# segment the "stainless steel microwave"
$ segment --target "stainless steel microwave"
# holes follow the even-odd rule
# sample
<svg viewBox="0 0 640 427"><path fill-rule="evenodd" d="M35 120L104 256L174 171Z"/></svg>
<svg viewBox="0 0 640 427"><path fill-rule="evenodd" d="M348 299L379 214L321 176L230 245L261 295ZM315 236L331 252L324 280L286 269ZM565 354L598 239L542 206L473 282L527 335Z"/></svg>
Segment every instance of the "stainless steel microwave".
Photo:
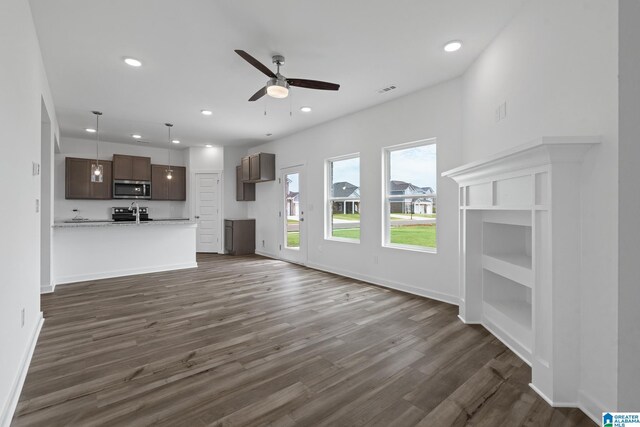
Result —
<svg viewBox="0 0 640 427"><path fill-rule="evenodd" d="M151 182L149 181L113 180L113 199L151 199Z"/></svg>

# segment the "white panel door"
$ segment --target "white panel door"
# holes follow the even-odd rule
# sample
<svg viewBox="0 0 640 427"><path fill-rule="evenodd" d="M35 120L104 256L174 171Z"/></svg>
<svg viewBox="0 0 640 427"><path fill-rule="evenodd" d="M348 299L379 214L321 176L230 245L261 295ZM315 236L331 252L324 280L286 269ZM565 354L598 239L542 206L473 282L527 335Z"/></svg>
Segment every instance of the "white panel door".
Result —
<svg viewBox="0 0 640 427"><path fill-rule="evenodd" d="M215 253L220 252L219 188L220 186L219 174L215 173L195 173L196 190L195 199L195 218L198 224L197 231L196 251Z"/></svg>

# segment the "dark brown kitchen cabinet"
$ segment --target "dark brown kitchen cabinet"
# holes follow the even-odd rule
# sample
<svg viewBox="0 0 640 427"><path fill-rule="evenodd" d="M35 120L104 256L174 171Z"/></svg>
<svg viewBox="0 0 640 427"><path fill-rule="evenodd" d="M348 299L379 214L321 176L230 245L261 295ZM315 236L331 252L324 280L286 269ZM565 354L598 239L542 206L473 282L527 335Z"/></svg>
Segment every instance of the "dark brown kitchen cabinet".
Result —
<svg viewBox="0 0 640 427"><path fill-rule="evenodd" d="M241 160L241 179L244 183L250 180L250 159L248 155L247 157L243 157Z"/></svg>
<svg viewBox="0 0 640 427"><path fill-rule="evenodd" d="M242 166L236 166L236 201L255 201L255 183L247 183L242 181Z"/></svg>
<svg viewBox="0 0 640 427"><path fill-rule="evenodd" d="M257 153L252 155L242 158L242 181L244 182L253 183L271 181L275 180L275 154L267 153Z"/></svg>
<svg viewBox="0 0 640 427"><path fill-rule="evenodd" d="M88 159L67 157L65 160L65 199L112 199L112 162L100 160L99 162L103 167L103 182L99 183L95 182L91 182L91 165L95 163L95 159Z"/></svg>
<svg viewBox="0 0 640 427"><path fill-rule="evenodd" d="M225 235L224 239L225 243L225 252L231 255L242 255L255 253L255 219L225 219Z"/></svg>
<svg viewBox="0 0 640 427"><path fill-rule="evenodd" d="M113 179L120 180L145 181L151 180L151 167L150 158L148 157L133 156L127 155L113 154Z"/></svg>
<svg viewBox="0 0 640 427"><path fill-rule="evenodd" d="M161 200L182 201L186 200L186 168L181 166L171 166L172 174L172 179L167 179L167 170L170 168L166 165L151 165L151 200Z"/></svg>

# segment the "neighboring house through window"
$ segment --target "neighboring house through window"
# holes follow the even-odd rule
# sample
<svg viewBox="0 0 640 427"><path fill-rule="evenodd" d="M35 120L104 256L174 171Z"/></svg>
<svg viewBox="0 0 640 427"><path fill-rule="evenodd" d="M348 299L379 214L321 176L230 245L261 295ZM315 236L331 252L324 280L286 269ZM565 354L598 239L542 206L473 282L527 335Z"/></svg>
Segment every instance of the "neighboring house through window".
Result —
<svg viewBox="0 0 640 427"><path fill-rule="evenodd" d="M360 238L360 158L356 154L327 160L327 175L328 179L327 192L327 217L326 238L354 242L358 242Z"/></svg>
<svg viewBox="0 0 640 427"><path fill-rule="evenodd" d="M385 163L385 232L383 238L383 245L393 247L418 250L436 250L436 194L437 178L436 145L434 138L413 143L384 148Z"/></svg>

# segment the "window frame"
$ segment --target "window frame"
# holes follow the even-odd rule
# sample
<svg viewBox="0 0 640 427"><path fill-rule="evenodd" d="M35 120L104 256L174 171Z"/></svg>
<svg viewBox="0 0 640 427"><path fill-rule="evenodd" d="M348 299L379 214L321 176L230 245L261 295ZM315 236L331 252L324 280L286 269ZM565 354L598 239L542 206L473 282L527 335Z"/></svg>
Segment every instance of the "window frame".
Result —
<svg viewBox="0 0 640 427"><path fill-rule="evenodd" d="M382 148L382 165L383 169L382 178L382 219L382 237L381 246L385 248L397 249L425 253L437 254L437 250L439 238L437 215L436 211L436 248L422 246L391 243L390 238L390 231L391 227L390 220L390 200L393 196L390 193L391 153L395 151L430 145L436 145L437 151L437 138L434 137L385 147ZM436 150L436 188L438 188L438 156ZM410 198L415 199L424 197L424 195L403 195L402 197L407 199Z"/></svg>
<svg viewBox="0 0 640 427"><path fill-rule="evenodd" d="M332 241L349 243L354 244L360 244L361 238L356 239L332 236L333 229L332 214L332 205L334 201L345 201L353 199L342 197L332 197L331 192L333 186L332 165L334 162L358 158L359 162L359 169L358 173L360 183L362 173L360 152L343 155L325 159L325 190L324 194L325 198L325 216L324 239ZM360 221L360 233L362 233L362 221ZM362 206L362 194L361 193L360 206ZM362 186L358 186L359 190Z"/></svg>

